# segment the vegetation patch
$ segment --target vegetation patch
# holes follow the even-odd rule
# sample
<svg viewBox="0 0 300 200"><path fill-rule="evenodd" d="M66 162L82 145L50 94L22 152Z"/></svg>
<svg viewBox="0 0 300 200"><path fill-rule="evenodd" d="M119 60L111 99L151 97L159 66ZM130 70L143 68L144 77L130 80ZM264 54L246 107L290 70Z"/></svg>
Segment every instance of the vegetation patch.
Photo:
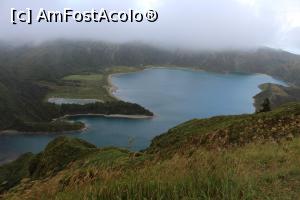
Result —
<svg viewBox="0 0 300 200"><path fill-rule="evenodd" d="M47 86L50 90L46 97L47 99L52 97L57 98L83 99L96 99L105 102L111 101L115 101L117 99L111 95L109 90L112 86L109 79L110 74L131 72L139 69L132 67L113 67L108 69L92 73L87 73L87 72L79 74L71 75L66 76L59 80L55 82L47 82L43 81L39 83L44 86Z"/></svg>
<svg viewBox="0 0 300 200"><path fill-rule="evenodd" d="M111 101L116 100L110 96L107 91L106 86L106 77L102 74L83 74L81 75L73 75L67 76L56 82L57 83L51 82L46 83L42 84L50 88L50 92L48 93L47 98L53 97L60 98L83 99L97 99L103 101Z"/></svg>

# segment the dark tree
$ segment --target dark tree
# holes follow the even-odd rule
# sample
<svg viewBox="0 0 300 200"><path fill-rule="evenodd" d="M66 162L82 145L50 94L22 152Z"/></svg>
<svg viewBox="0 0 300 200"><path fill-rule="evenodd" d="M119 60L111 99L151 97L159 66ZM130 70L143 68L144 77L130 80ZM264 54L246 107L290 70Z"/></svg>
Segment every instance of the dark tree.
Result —
<svg viewBox="0 0 300 200"><path fill-rule="evenodd" d="M261 110L260 108L259 112L267 112L271 111L271 104L269 99L267 97L263 102L261 106Z"/></svg>

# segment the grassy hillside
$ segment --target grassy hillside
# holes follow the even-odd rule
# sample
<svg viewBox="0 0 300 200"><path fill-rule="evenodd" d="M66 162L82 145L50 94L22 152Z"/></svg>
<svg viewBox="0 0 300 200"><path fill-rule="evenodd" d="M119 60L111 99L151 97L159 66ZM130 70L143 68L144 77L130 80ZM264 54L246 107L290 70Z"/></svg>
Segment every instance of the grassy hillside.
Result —
<svg viewBox="0 0 300 200"><path fill-rule="evenodd" d="M33 121L37 122L46 121L56 116L56 112L52 105L46 105L41 102L43 98L47 92L47 88L37 86L37 85L30 81L26 80L21 77L16 76L12 68L2 67L2 62L0 65L0 114L1 112L0 121L0 130L6 129L12 127L15 123L19 123L21 121Z"/></svg>
<svg viewBox="0 0 300 200"><path fill-rule="evenodd" d="M249 115L215 117L208 119L192 120L176 127L164 134L155 138L149 148L142 152L130 152L126 150L115 148L103 148L99 149L81 140L62 137L55 140L48 145L44 151L35 156L29 155L0 168L0 178L3 190L16 185L2 195L3 199L110 199L226 199L230 200L251 199L297 199L300 194L300 137L300 103L292 103L281 107L271 112ZM13 177L7 172L8 168L17 169L22 172Z"/></svg>

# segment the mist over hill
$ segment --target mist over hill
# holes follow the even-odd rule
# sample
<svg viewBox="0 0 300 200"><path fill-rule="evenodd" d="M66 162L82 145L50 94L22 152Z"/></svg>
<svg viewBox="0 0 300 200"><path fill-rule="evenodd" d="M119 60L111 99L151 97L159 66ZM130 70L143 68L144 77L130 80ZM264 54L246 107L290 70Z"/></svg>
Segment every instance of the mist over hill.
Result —
<svg viewBox="0 0 300 200"><path fill-rule="evenodd" d="M31 79L55 79L66 74L89 70L97 70L113 66L136 66L159 65L174 65L186 67L191 66L211 71L224 72L231 71L251 73L265 73L280 78L296 85L300 85L299 81L295 74L300 68L300 56L282 50L263 47L255 49L211 51L207 50L196 51L175 49L164 49L138 42L124 43L120 44L94 41L89 41L55 40L36 45L26 45L18 46L5 43L0 44L0 57L1 65L6 68L12 70L18 75Z"/></svg>

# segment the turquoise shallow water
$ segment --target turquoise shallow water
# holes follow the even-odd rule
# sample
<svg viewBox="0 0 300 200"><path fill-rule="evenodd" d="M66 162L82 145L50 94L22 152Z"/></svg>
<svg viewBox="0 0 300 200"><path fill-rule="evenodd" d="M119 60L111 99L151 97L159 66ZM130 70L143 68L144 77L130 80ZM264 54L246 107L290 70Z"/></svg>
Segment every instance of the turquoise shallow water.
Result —
<svg viewBox="0 0 300 200"><path fill-rule="evenodd" d="M284 84L284 83L269 76L258 74L219 74L200 71L160 68L152 68L140 72L118 75L113 76L112 81L118 88L115 95L124 100L137 103L151 110L156 116L152 119L130 119L95 117L75 117L72 119L82 121L86 123L88 127L87 131L80 133L67 134L75 137L79 137L84 139L99 146L115 146L129 148L136 150L146 148L149 144L152 138L185 121L195 118L204 118L219 115L241 114L254 112L253 101L253 96L260 92L258 86L263 83L273 83ZM0 136L0 162L9 158L13 158L22 153L30 151L35 153L41 151L49 141L58 136L50 133L46 135L28 135Z"/></svg>

